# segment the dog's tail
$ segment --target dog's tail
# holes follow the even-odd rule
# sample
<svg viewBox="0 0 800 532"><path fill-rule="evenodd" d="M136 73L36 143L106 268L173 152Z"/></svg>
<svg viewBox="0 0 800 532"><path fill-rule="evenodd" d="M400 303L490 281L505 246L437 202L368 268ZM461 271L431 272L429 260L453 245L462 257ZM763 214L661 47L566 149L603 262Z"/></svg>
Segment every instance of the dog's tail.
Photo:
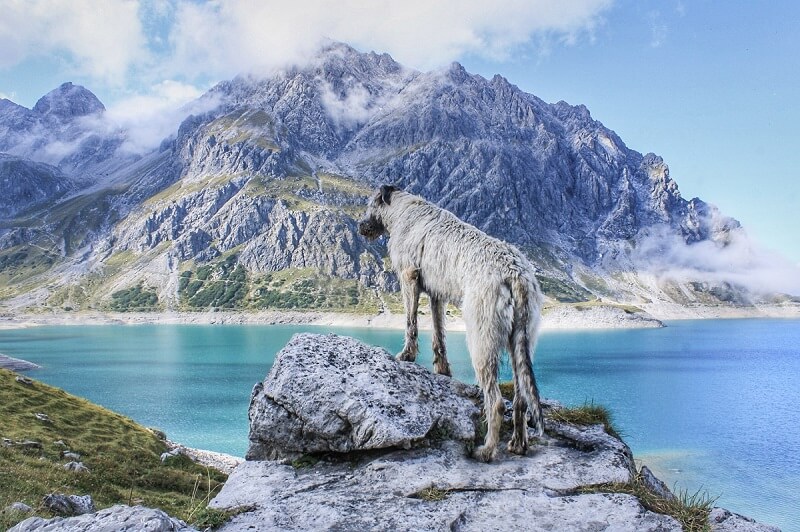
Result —
<svg viewBox="0 0 800 532"><path fill-rule="evenodd" d="M511 357L515 383L515 393L521 393L532 416L535 431L538 436L542 436L544 429L543 417L540 400L532 365L532 357L537 339L541 316L541 309L543 301L538 283L533 275L514 275L510 281L510 285L513 301L513 319L509 349Z"/></svg>

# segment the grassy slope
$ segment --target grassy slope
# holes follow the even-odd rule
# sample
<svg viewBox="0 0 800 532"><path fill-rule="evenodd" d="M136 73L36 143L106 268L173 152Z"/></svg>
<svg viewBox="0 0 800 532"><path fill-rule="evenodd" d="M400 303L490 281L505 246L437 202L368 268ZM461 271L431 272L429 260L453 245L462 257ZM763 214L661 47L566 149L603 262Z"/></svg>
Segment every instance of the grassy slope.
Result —
<svg viewBox="0 0 800 532"><path fill-rule="evenodd" d="M0 437L15 441L31 440L41 442L41 450L26 451L18 446L0 445L0 511L15 501L21 501L34 508L34 515L52 517L41 505L42 496L50 493L91 494L98 509L118 503L143 505L160 508L175 516L191 522L208 515L205 509L208 498L216 494L226 478L224 474L196 464L181 455L161 464L160 457L167 445L153 432L124 417L53 387L34 381L32 386L15 381L16 374L0 368ZM81 455L81 461L90 469L89 473L67 472L62 465L70 460L61 458L63 447L54 443L60 440L65 442L68 449ZM4 530L27 515L4 513L0 514L0 530ZM39 421L35 413L44 413L50 418L50 423Z"/></svg>

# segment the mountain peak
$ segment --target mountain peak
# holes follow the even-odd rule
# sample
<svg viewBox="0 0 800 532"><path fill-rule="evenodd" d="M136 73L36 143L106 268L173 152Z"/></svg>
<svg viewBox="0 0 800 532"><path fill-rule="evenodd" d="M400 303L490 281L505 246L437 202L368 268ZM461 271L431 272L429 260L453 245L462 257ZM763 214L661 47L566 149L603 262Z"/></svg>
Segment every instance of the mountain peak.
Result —
<svg viewBox="0 0 800 532"><path fill-rule="evenodd" d="M51 116L62 120L66 120L105 111L105 107L94 94L83 86L75 85L71 82L66 82L39 99L33 108L33 111L46 116Z"/></svg>

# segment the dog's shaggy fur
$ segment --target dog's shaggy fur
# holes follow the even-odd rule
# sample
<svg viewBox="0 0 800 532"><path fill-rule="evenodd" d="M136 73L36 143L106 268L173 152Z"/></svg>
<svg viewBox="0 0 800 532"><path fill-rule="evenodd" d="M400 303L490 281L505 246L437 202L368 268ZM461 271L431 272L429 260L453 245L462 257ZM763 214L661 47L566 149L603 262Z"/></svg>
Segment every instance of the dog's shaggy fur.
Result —
<svg viewBox="0 0 800 532"><path fill-rule="evenodd" d="M418 351L417 313L420 291L430 296L434 330L433 340L434 368L437 373L451 375L446 353L443 323L445 305L449 302L461 306L466 326L467 343L478 382L483 391L487 433L484 444L475 449L474 456L481 461L490 461L495 457L504 410L504 406L497 381L500 355L504 349L509 352L514 376L513 435L507 448L511 453L524 454L527 450L526 410L530 409L537 435L543 434L543 420L531 359L539 328L542 296L532 265L517 248L489 236L422 198L384 185L371 199L364 217L359 224L359 232L371 240L385 233L389 235L388 250L392 265L400 280L407 321L405 344L397 359L414 361Z"/></svg>

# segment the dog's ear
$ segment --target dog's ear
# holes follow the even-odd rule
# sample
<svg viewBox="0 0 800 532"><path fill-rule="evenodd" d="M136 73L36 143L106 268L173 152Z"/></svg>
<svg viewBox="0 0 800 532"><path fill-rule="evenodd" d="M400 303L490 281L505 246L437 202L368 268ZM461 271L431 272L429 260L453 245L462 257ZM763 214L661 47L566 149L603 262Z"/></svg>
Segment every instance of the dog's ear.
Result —
<svg viewBox="0 0 800 532"><path fill-rule="evenodd" d="M382 202L387 205L390 205L391 201L391 194L396 191L399 191L400 189L392 185L382 185L380 189L381 197Z"/></svg>

